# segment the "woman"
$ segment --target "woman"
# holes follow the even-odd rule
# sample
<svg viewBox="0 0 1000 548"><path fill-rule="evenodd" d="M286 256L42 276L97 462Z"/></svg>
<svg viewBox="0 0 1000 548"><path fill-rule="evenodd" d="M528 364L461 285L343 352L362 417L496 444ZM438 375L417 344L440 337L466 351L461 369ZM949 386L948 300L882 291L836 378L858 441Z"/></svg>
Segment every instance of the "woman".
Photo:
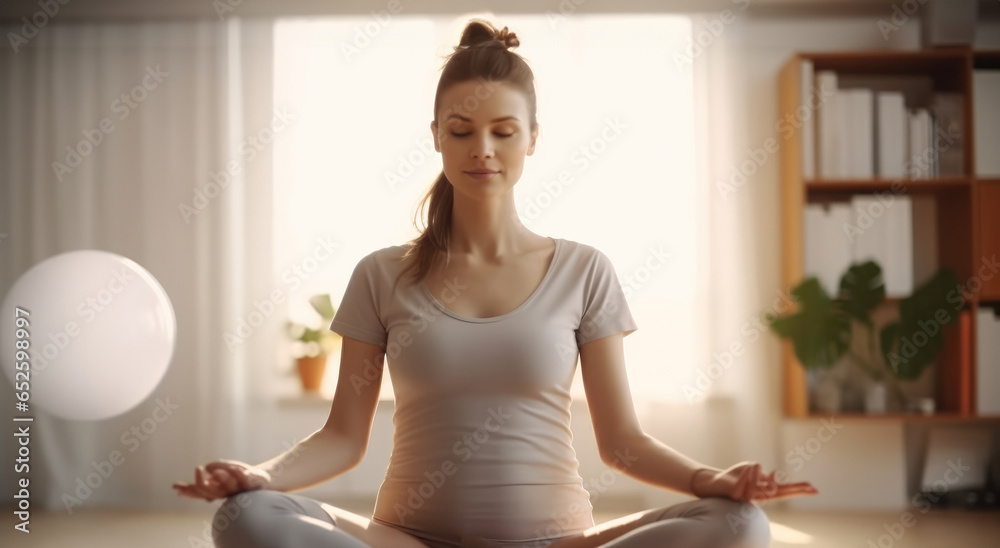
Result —
<svg viewBox="0 0 1000 548"><path fill-rule="evenodd" d="M809 483L782 484L755 463L741 463L723 470L701 465L641 432L627 385L622 340L637 329L610 260L596 248L570 240L537 236L522 225L515 212L513 189L538 137L533 74L522 58L508 49L520 45L515 35L481 20L471 20L445 66L437 90L431 128L436 150L443 155L443 171L423 201L430 204L427 228L408 245L385 247L364 257L355 268L331 329L344 336L340 375L327 424L286 453L254 467L237 461L217 461L196 469L194 484L174 484L179 494L209 500L226 497L213 522L213 536L220 547L383 547L530 546L539 548L734 547L767 547L770 523L754 501L817 493ZM570 387L578 357L601 457L609 466L645 482L698 498L692 501L636 513L595 527L588 491L583 488L569 428ZM317 500L286 493L322 483L357 466L366 452L386 355L389 360L396 399L392 456L370 520Z"/></svg>

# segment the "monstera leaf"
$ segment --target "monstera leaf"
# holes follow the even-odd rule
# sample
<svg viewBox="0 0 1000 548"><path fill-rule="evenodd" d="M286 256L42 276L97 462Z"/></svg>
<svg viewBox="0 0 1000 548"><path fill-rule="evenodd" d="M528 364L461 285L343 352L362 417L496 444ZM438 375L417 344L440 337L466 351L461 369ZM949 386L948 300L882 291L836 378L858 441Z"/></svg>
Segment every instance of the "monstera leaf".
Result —
<svg viewBox="0 0 1000 548"><path fill-rule="evenodd" d="M776 318L770 322L770 328L782 337L791 339L796 356L805 368L827 368L833 366L847 350L850 344L851 336L850 315L827 295L816 277L812 277L805 280L791 291L792 297L801 304L798 312L788 316Z"/></svg>
<svg viewBox="0 0 1000 548"><path fill-rule="evenodd" d="M886 293L881 270L878 264L872 261L859 264L853 264L842 277L840 283L840 296L842 300L840 304L851 317L868 327L873 327L871 314L885 298Z"/></svg>
<svg viewBox="0 0 1000 548"><path fill-rule="evenodd" d="M880 334L880 343L883 359L900 379L917 380L929 364L933 362L944 345L944 330L945 326L955 323L958 318L953 306L947 301L948 293L959 286L960 282L954 272L945 267L937 272L933 278L915 290L912 295L901 300L899 304L899 320L884 327Z"/></svg>

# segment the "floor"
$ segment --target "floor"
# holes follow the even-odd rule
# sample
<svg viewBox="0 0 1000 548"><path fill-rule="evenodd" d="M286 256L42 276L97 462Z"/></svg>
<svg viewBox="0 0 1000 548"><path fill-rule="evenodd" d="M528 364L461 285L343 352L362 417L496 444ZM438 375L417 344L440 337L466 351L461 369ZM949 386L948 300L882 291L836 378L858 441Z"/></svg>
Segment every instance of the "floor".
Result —
<svg viewBox="0 0 1000 548"><path fill-rule="evenodd" d="M1000 545L1000 512L957 512L917 514L913 522L902 520L901 514L877 513L786 512L775 510L766 510L772 522L772 548L930 548L960 546L964 548L993 548ZM12 530L15 522L9 509L2 512L3 532L0 536L0 545L29 548L40 547L103 548L175 548L212 547L207 524L212 512L207 505L205 513L182 513L123 511L97 511L77 512L69 516L65 512L32 513L28 535ZM601 523L625 514L595 514L595 522ZM360 514L362 509L351 509Z"/></svg>

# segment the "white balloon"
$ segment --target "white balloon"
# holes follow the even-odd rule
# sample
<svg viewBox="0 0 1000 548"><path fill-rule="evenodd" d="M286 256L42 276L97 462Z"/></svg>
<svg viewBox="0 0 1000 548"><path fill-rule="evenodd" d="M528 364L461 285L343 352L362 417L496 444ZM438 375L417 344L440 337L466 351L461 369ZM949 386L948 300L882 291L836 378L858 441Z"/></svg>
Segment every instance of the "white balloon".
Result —
<svg viewBox="0 0 1000 548"><path fill-rule="evenodd" d="M177 329L173 307L164 289L148 271L131 259L102 250L79 250L53 256L35 265L21 276L7 293L0 311L0 362L17 395L23 387L28 389L27 411L12 410L15 416L30 416L38 409L71 420L100 420L126 412L147 398L163 378L172 357ZM24 375L24 362L16 361L17 345L28 346L30 375ZM28 319L27 333L17 331L16 316ZM17 313L18 308L29 314Z"/></svg>

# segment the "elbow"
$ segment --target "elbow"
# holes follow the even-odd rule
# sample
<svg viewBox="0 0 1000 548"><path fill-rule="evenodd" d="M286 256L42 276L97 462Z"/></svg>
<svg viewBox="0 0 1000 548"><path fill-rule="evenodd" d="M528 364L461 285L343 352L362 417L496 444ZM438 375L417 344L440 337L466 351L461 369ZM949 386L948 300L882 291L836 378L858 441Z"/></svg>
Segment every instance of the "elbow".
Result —
<svg viewBox="0 0 1000 548"><path fill-rule="evenodd" d="M628 468L638 460L641 453L643 444L647 438L647 434L640 433L633 436L625 437L614 440L612 442L603 444L600 451L600 457L603 463L608 466L617 470L623 470Z"/></svg>

